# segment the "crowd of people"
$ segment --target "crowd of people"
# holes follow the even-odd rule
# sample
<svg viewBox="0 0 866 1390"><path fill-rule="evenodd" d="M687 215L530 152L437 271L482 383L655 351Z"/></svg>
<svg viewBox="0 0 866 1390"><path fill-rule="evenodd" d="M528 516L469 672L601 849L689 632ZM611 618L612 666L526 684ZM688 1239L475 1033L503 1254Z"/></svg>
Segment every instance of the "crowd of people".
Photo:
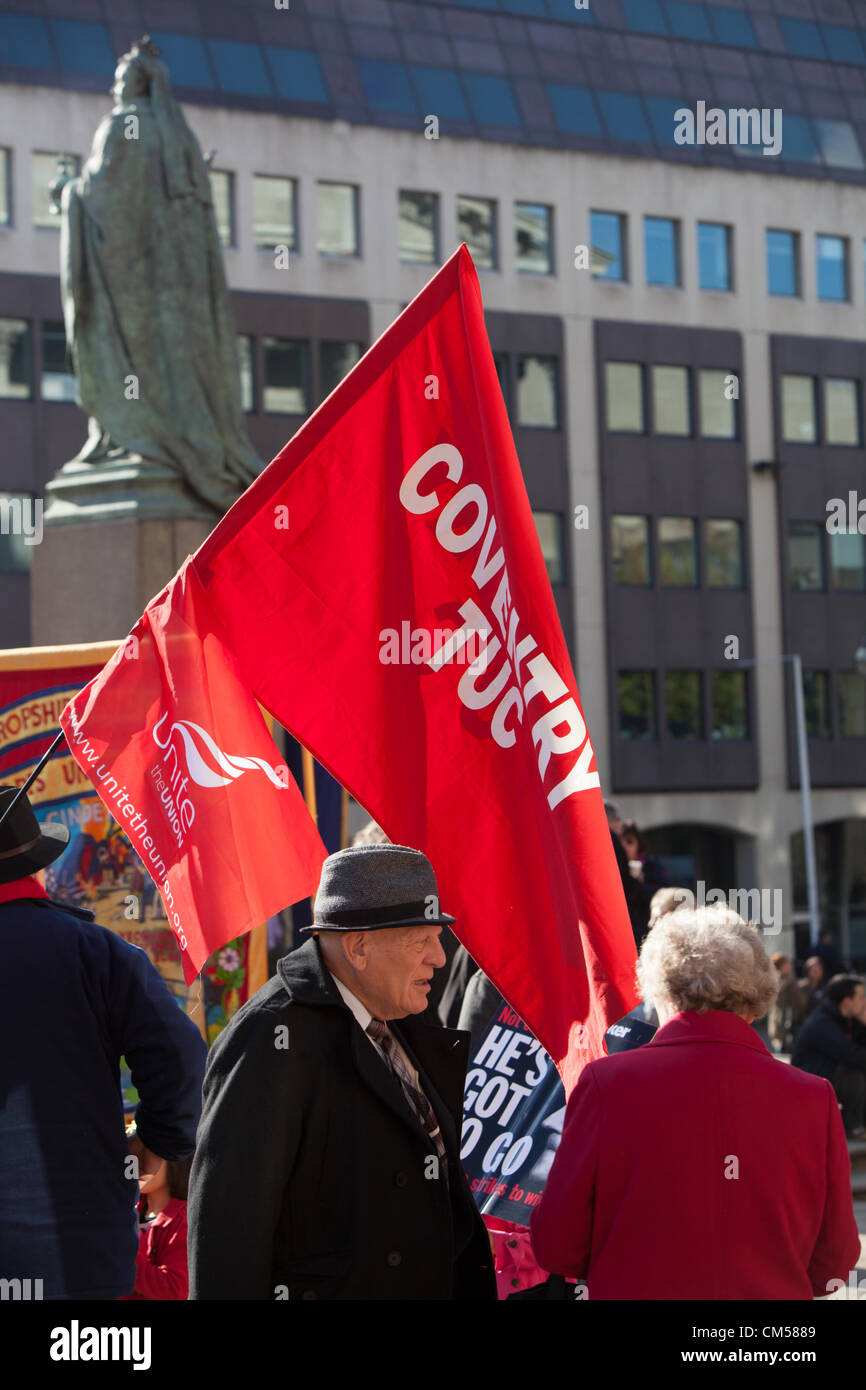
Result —
<svg viewBox="0 0 866 1390"><path fill-rule="evenodd" d="M451 931L456 920L440 907L434 869L422 852L390 843L374 823L325 862L306 936L208 1049L144 953L94 922L92 913L50 901L43 874L69 841L64 826L40 825L25 796L0 823L0 921L13 990L0 1029L10 1080L0 1122L0 1278L39 1281L47 1299L117 1300L442 1299L488 1301L504 1295L498 1250L470 1192L460 1155L464 1079L471 1056L503 1000ZM866 1138L866 1010L862 979L846 969L825 933L798 981L788 956L768 956L759 932L726 906L686 907L638 827L608 806L608 820L637 945L643 1031L634 1043L585 1067L567 1105L561 1141L530 1227L505 1241L534 1284L600 1299L805 1299L826 1295L860 1256L845 1138ZM118 1070L124 1056L139 1096L134 1124L124 1132ZM752 1025L766 1014L772 1049L792 1063L773 1056ZM0 786L0 816L15 792Z"/></svg>

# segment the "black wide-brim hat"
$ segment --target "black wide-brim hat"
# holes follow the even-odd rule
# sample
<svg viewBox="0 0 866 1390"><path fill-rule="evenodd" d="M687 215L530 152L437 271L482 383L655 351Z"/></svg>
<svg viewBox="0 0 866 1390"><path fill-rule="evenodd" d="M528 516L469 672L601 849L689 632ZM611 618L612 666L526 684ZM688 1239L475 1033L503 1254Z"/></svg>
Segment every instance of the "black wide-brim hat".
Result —
<svg viewBox="0 0 866 1390"><path fill-rule="evenodd" d="M314 905L314 921L303 931L359 931L418 925L452 926L457 919L441 910L434 871L427 857L417 849L390 844L354 846L334 853L325 860Z"/></svg>
<svg viewBox="0 0 866 1390"><path fill-rule="evenodd" d="M62 855L69 842L69 829L59 822L39 822L26 795L21 796L11 813L0 821L0 883L5 884L30 875L49 865ZM17 788L0 784L0 819L18 792Z"/></svg>

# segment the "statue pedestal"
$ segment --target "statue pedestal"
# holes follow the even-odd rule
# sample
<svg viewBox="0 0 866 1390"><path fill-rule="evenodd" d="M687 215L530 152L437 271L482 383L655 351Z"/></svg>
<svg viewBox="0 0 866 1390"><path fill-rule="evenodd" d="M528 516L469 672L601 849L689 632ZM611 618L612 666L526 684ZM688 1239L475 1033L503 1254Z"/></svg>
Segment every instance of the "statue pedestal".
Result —
<svg viewBox="0 0 866 1390"><path fill-rule="evenodd" d="M189 554L195 551L221 518L193 495L172 468L135 459L125 459L91 465L75 459L65 465L46 487L42 542L33 548L31 583L31 644L36 645L89 642L124 636L136 622L147 603L165 586Z"/></svg>

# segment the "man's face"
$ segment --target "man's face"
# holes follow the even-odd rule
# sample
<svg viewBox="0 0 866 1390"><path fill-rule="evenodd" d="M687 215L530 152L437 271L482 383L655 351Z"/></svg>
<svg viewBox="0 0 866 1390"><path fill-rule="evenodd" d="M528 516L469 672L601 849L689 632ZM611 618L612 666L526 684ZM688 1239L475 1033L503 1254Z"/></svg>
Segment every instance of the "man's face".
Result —
<svg viewBox="0 0 866 1390"><path fill-rule="evenodd" d="M364 940L346 941L347 958L355 976L355 985L347 981L375 1017L385 1020L397 1019L424 1011L434 971L447 963L440 941L441 927L433 924L403 928L388 928L348 935Z"/></svg>
<svg viewBox="0 0 866 1390"><path fill-rule="evenodd" d="M839 1007L842 1016L863 1019L866 1002L863 985L858 985L853 994L842 1001Z"/></svg>

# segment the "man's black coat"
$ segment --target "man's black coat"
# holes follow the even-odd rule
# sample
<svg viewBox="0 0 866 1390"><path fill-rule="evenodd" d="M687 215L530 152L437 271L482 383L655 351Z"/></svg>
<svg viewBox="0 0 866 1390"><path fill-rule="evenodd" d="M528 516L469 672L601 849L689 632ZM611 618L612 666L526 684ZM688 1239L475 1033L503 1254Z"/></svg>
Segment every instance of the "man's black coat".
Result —
<svg viewBox="0 0 866 1390"><path fill-rule="evenodd" d="M832 1081L837 1067L843 1065L866 1071L866 1028L856 1019L846 1019L830 999L824 999L801 1027L794 1044L791 1061L794 1066Z"/></svg>
<svg viewBox="0 0 866 1390"><path fill-rule="evenodd" d="M315 938L277 963L277 973L237 1014L211 1048L203 1093L203 1108L188 1204L190 1299L496 1299L489 1242L459 1160L459 1140L469 1035L432 1026L411 1015L391 1026L419 1068L420 1081L438 1117L449 1158L450 1186L438 1175L435 1152L390 1072L343 1002L322 959Z"/></svg>

